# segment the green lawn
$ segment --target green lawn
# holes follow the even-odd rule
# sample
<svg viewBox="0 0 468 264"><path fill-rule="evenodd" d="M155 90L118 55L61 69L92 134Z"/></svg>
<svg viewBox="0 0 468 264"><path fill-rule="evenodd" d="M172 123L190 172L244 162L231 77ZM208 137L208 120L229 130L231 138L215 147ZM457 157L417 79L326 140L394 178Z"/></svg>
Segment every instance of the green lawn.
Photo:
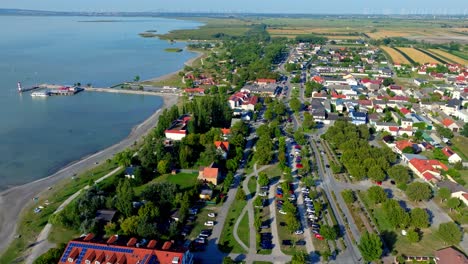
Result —
<svg viewBox="0 0 468 264"><path fill-rule="evenodd" d="M25 251L28 246L35 241L36 237L48 222L49 217L58 207L58 206L70 196L88 184L91 180L95 180L105 175L117 167L115 163L109 162L105 162L100 165L86 172L75 177L74 179L70 178L61 181L50 190L44 191L38 195L38 201L25 207L20 216L19 225L17 231L20 237L14 240L0 258L0 263L14 263ZM40 214L36 214L33 212L34 208L41 205L45 207ZM51 203L47 206L43 205L47 199Z"/></svg>
<svg viewBox="0 0 468 264"><path fill-rule="evenodd" d="M250 235L249 224L248 213L246 212L242 218L240 223L239 224L237 232L239 237L244 244L248 247L250 247Z"/></svg>
<svg viewBox="0 0 468 264"><path fill-rule="evenodd" d="M245 251L236 241L233 235L233 231L236 220L240 217L241 212L248 202L244 201L246 200L240 201L235 200L229 209L220 239L219 240L218 246L221 251L227 253L245 253ZM238 191L244 191L239 188Z"/></svg>
<svg viewBox="0 0 468 264"><path fill-rule="evenodd" d="M465 181L465 188L468 188L468 170L460 170L461 179Z"/></svg>
<svg viewBox="0 0 468 264"><path fill-rule="evenodd" d="M282 171L279 167L278 164L274 164L276 165L271 166L263 171L263 172L267 174L270 179L276 178L279 179L282 175Z"/></svg>
<svg viewBox="0 0 468 264"><path fill-rule="evenodd" d="M165 182L171 182L171 183L179 185L181 189L184 189L189 188L196 185L197 181L198 174L192 173L177 173L179 174L171 175L173 174L168 174L162 175L143 185L139 186L134 189L136 194L140 194L147 185L156 183Z"/></svg>
<svg viewBox="0 0 468 264"><path fill-rule="evenodd" d="M288 255L294 255L298 250L302 250L306 247L302 246L294 246L295 242L304 238L303 235L296 235L288 230L287 225L282 226L281 223L286 223L286 215L281 214L278 212L276 212L277 220L278 234L280 242L280 247L282 252ZM286 246L282 244L283 240L291 240L293 244L293 246Z"/></svg>
<svg viewBox="0 0 468 264"><path fill-rule="evenodd" d="M451 141L453 144L453 146L451 148L459 154L462 159L467 160L468 160L468 138L461 136L456 136L458 137L454 137Z"/></svg>
<svg viewBox="0 0 468 264"><path fill-rule="evenodd" d="M257 185L257 180L255 176L253 176L249 179L248 186L249 192L253 195L255 194Z"/></svg>
<svg viewBox="0 0 468 264"><path fill-rule="evenodd" d="M201 232L204 229L211 229L211 227L204 226L205 221L212 221L215 219L208 217L209 212L210 213L214 213L216 214L219 208L220 207L213 206L209 206L211 207L205 207L200 210L196 217L196 219L191 232L188 237L191 239L195 239Z"/></svg>
<svg viewBox="0 0 468 264"><path fill-rule="evenodd" d="M67 243L72 239L76 238L80 236L80 233L76 231L64 228L65 227L52 226L48 239L51 242L57 244L63 243Z"/></svg>

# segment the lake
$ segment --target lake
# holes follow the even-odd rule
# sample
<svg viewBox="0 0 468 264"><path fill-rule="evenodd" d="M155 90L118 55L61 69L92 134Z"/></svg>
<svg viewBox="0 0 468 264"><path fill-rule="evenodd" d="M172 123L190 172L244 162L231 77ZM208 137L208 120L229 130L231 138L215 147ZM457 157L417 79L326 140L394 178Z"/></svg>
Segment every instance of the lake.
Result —
<svg viewBox="0 0 468 264"><path fill-rule="evenodd" d="M62 84L89 83L97 87L109 86L134 79L138 75L143 80L173 72L181 68L184 62L197 55L185 50L179 53L165 52L165 48L185 48L185 43L172 43L154 38L142 38L137 34L149 30L155 30L159 33L165 33L171 30L196 28L201 25L196 22L157 18L49 17L18 16L0 16L0 36L0 106L0 189L32 181L49 175L71 162L105 148L125 138L134 126L142 122L162 106L162 99L155 96L130 95L103 93L80 93L74 96L61 96L45 98L32 98L29 93L18 95L16 84L20 80L25 87L43 83ZM114 22L85 22L84 21L110 20Z"/></svg>

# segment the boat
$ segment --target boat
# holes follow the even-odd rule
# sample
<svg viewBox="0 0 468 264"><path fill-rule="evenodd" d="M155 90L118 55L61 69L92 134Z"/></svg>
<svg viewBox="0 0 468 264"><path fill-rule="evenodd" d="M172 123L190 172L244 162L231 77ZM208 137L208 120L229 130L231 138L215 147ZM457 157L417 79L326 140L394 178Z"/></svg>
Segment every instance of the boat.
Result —
<svg viewBox="0 0 468 264"><path fill-rule="evenodd" d="M48 91L39 91L31 93L31 96L34 97L46 97L50 96L50 92Z"/></svg>

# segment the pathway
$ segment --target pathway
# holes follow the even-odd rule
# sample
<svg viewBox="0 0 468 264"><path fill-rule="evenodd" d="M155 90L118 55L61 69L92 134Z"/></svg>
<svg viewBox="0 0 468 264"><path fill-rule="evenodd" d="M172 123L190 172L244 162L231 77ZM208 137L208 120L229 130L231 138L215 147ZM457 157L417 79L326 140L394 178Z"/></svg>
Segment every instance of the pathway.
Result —
<svg viewBox="0 0 468 264"><path fill-rule="evenodd" d="M47 223L39 235L35 242L30 248L31 251L27 258L25 262L27 264L31 264L41 255L54 246L54 245L50 243L47 239L50 233L53 224ZM82 191L89 189L90 188L89 184L75 193L67 199L55 210L53 214L57 214L61 211L69 204L80 195ZM98 183L112 176L120 170L122 169L122 167L118 167L104 176L98 179L95 183Z"/></svg>

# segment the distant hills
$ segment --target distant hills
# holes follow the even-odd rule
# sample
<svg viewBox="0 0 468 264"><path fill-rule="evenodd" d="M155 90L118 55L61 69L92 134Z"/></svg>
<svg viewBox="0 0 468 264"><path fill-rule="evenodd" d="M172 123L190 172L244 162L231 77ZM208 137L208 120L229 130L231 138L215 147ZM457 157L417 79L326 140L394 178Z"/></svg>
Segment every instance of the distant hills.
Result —
<svg viewBox="0 0 468 264"><path fill-rule="evenodd" d="M343 15L333 14L298 14L248 13L222 13L204 12L200 13L188 12L83 12L61 11L32 10L22 9L4 9L0 8L0 15L13 15L36 16L90 16L94 17L99 16L134 17L226 17L281 17L300 18L308 17L321 18L325 17L346 18L402 18L421 19L434 18L434 15L399 15L357 14L347 14ZM466 18L468 15L437 15L438 18Z"/></svg>

